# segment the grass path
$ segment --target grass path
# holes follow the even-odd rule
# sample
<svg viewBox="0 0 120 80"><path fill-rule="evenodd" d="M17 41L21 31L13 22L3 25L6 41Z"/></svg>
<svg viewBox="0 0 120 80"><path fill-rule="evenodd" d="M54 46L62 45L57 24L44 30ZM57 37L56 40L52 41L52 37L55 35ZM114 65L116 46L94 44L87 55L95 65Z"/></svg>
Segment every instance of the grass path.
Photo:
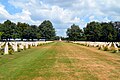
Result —
<svg viewBox="0 0 120 80"><path fill-rule="evenodd" d="M76 44L61 42L56 42L42 46L34 48L24 51L17 53L13 55L0 56L0 80L120 80L120 55L115 54L103 51L97 50L96 48L92 48L78 45Z"/></svg>

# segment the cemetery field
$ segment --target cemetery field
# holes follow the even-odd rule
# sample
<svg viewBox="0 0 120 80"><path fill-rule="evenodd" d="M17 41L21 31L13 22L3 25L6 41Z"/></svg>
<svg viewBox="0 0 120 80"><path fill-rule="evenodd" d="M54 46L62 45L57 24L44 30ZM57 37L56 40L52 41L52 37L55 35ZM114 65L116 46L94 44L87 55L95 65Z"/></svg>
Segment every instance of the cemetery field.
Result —
<svg viewBox="0 0 120 80"><path fill-rule="evenodd" d="M88 47L75 44L71 43L61 42L56 42L52 43L44 45L38 47L34 47L30 49L25 50L20 52L17 52L13 55L3 55L5 56L0 55L0 80L119 80L120 78L120 57L119 53L112 53L104 51L98 50L97 49L97 48L92 47Z"/></svg>

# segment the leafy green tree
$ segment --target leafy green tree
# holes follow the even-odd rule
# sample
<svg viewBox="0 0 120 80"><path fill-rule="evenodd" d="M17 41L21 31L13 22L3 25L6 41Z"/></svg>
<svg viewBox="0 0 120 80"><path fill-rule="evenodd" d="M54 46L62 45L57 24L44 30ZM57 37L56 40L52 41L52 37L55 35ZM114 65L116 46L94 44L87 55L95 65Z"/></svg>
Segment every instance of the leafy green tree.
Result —
<svg viewBox="0 0 120 80"><path fill-rule="evenodd" d="M33 39L31 40L36 39L37 39L37 34L41 34L39 33L37 33L37 29L38 29L36 25L30 25L32 26L28 26L27 29L24 30L24 38L27 39Z"/></svg>
<svg viewBox="0 0 120 80"><path fill-rule="evenodd" d="M101 23L102 29L102 38L101 36L102 40L103 41L116 41L117 37L117 30L113 25L111 22L109 23Z"/></svg>
<svg viewBox="0 0 120 80"><path fill-rule="evenodd" d="M113 40L113 36L110 32L108 36L108 41L112 41Z"/></svg>
<svg viewBox="0 0 120 80"><path fill-rule="evenodd" d="M84 35L86 36L86 40L93 41L117 41L118 37L117 36L119 35L119 31L118 27L114 26L115 25L111 22L107 23L106 22L102 23L96 22L91 22L89 23L88 23L86 27L84 29Z"/></svg>
<svg viewBox="0 0 120 80"><path fill-rule="evenodd" d="M98 22L93 22L95 21L88 23L86 27L85 29L84 27L84 33L86 37L87 40L90 41L100 41L102 35L101 30L102 32L102 27L100 23Z"/></svg>
<svg viewBox="0 0 120 80"><path fill-rule="evenodd" d="M36 33L36 36L38 40L41 38L41 34L40 33Z"/></svg>
<svg viewBox="0 0 120 80"><path fill-rule="evenodd" d="M1 24L0 22L0 32L3 32L3 34L0 33L0 37L3 39L8 39L6 40L13 38L11 39L21 38L21 40L25 39L29 39L27 40L32 39L32 40L35 39L40 39L41 37L46 39L49 40L53 40L56 34L55 33L55 29L53 27L52 23L49 21L45 21L47 20L43 21L43 22L39 27L35 25L30 25L26 23L23 23L19 22L16 24L10 21L11 20L6 20L5 22Z"/></svg>
<svg viewBox="0 0 120 80"><path fill-rule="evenodd" d="M54 39L56 34L55 33L55 28L54 30L52 23L48 20L46 20L42 22L39 26L39 32L41 35L41 37L46 39L47 40L53 40Z"/></svg>
<svg viewBox="0 0 120 80"><path fill-rule="evenodd" d="M115 21L117 22L111 22L113 25L117 30L117 36L116 41L120 41L120 21Z"/></svg>
<svg viewBox="0 0 120 80"><path fill-rule="evenodd" d="M16 31L15 33L16 28L16 24L10 21L11 20L7 20L1 25L0 29L1 27L0 31L3 32L2 37L3 38L8 40L9 39L13 37L14 34L15 36Z"/></svg>
<svg viewBox="0 0 120 80"><path fill-rule="evenodd" d="M29 35L29 31L28 30L30 25L26 23L24 23L18 22L17 24L18 30L19 28L18 33L19 35L22 40L24 39L28 39L29 38L28 33Z"/></svg>
<svg viewBox="0 0 120 80"><path fill-rule="evenodd" d="M71 27L72 28L68 28L66 34L67 32L68 39L74 41L80 40L80 38L81 38L83 33L81 29L80 29L78 25L73 24Z"/></svg>
<svg viewBox="0 0 120 80"><path fill-rule="evenodd" d="M0 41L1 39L1 38L3 34L3 32L0 32Z"/></svg>

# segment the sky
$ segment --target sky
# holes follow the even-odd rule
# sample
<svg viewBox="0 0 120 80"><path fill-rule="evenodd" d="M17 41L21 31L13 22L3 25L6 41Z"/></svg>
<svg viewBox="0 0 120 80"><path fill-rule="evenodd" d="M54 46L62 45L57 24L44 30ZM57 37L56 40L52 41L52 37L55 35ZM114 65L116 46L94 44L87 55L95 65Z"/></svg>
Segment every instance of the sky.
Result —
<svg viewBox="0 0 120 80"><path fill-rule="evenodd" d="M87 24L88 23L92 21L105 22L116 21L120 21L120 0L0 0L0 23L2 23L7 20L10 20L16 23L19 22L23 22L28 23L31 25L39 25L45 20L49 20L52 22L58 36L66 36L66 31L68 27L69 29L72 24L80 25L79 26L81 29L85 27Z"/></svg>

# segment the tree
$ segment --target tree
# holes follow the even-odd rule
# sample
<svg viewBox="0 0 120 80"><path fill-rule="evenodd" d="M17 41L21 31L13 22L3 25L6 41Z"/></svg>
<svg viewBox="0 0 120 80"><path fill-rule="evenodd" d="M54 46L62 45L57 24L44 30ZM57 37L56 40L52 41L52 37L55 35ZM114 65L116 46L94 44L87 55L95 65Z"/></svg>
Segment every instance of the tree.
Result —
<svg viewBox="0 0 120 80"><path fill-rule="evenodd" d="M47 40L53 40L54 39L56 34L55 33L55 28L54 30L52 23L48 20L46 20L42 22L39 26L39 32L41 35L41 37Z"/></svg>
<svg viewBox="0 0 120 80"><path fill-rule="evenodd" d="M17 32L16 33L16 28L17 28L15 23L11 22L10 20L6 20L2 25L1 23L0 29L1 27L0 32L3 32L2 37L3 38L9 40L7 39L13 38L13 34L14 36Z"/></svg>
<svg viewBox="0 0 120 80"><path fill-rule="evenodd" d="M111 22L107 23L105 22L101 23L97 22L91 22L87 24L87 25L84 29L84 35L85 35L87 40L92 41L117 41L119 34L119 28L116 26L117 25Z"/></svg>
<svg viewBox="0 0 120 80"><path fill-rule="evenodd" d="M117 29L117 36L116 41L120 41L120 21L115 21L117 22L112 22L113 26Z"/></svg>
<svg viewBox="0 0 120 80"><path fill-rule="evenodd" d="M85 36L88 41L100 41L101 39L102 33L101 32L102 28L100 23L98 22L93 22L95 21L88 23L86 27L85 29L84 27L84 32Z"/></svg>
<svg viewBox="0 0 120 80"><path fill-rule="evenodd" d="M68 39L74 41L80 40L81 36L82 38L82 33L83 33L81 29L80 29L78 25L73 24L71 27L72 28L68 28L66 34L67 32Z"/></svg>
<svg viewBox="0 0 120 80"><path fill-rule="evenodd" d="M38 27L36 25L32 25L28 28L30 28L30 38L33 39L37 39L38 37L36 36L39 36L39 39L41 34L39 33L38 32ZM39 35L38 35L38 34L39 34Z"/></svg>
<svg viewBox="0 0 120 80"><path fill-rule="evenodd" d="M36 36L38 40L41 38L41 34L40 33L36 33Z"/></svg>
<svg viewBox="0 0 120 80"><path fill-rule="evenodd" d="M20 35L21 40L25 39L29 39L29 29L30 25L26 23L23 23L19 22L18 21L17 26L19 30L18 31L19 37Z"/></svg>
<svg viewBox="0 0 120 80"><path fill-rule="evenodd" d="M30 39L34 40L32 39L40 39L41 37L46 39L49 40L53 40L56 34L55 33L55 29L53 27L52 23L49 21L44 20L42 24L41 22L41 25L39 27L35 25L30 25L26 23L23 23L19 22L16 24L10 21L11 20L6 20L5 22L1 24L0 22L0 32L3 32L3 34L0 33L0 37L3 39L4 39L8 40L12 38L12 39L21 38L21 40L25 39L29 40Z"/></svg>
<svg viewBox="0 0 120 80"><path fill-rule="evenodd" d="M103 41L116 41L117 37L117 30L110 21L109 23L101 23L102 29L102 38L101 36L102 40Z"/></svg>
<svg viewBox="0 0 120 80"><path fill-rule="evenodd" d="M0 32L0 41L1 39L1 38L3 34L3 32Z"/></svg>

